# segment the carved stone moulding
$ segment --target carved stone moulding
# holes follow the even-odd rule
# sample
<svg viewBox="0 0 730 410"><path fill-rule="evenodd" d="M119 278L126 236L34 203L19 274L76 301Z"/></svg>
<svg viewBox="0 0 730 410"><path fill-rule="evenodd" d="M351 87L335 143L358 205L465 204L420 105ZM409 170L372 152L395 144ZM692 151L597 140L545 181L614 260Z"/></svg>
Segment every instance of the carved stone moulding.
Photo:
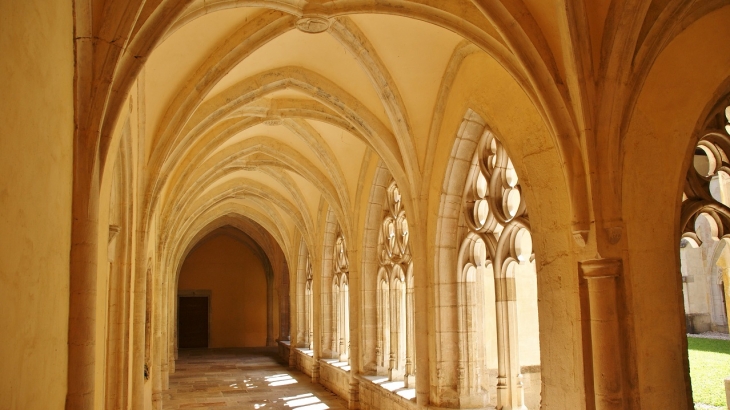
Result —
<svg viewBox="0 0 730 410"><path fill-rule="evenodd" d="M330 26L330 21L327 17L312 15L304 15L297 21L296 25L299 30L303 32L313 34L320 33L324 32L328 30Z"/></svg>

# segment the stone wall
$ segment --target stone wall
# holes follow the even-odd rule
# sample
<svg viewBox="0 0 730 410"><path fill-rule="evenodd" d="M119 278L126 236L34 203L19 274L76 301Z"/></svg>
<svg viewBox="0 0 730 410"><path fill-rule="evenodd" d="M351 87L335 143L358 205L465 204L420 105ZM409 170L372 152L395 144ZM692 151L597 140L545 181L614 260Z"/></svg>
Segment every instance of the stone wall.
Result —
<svg viewBox="0 0 730 410"><path fill-rule="evenodd" d="M320 360L320 383L326 387L326 388L335 393L344 399L349 401L349 388L350 372L336 366L338 362L335 360Z"/></svg>
<svg viewBox="0 0 730 410"><path fill-rule="evenodd" d="M64 408L67 393L69 308L69 270L71 242L74 141L74 28L72 2L63 0L0 1L0 160L0 312L0 407L33 410L59 410ZM95 313L92 309L83 313L92 318ZM87 365L88 375L94 371Z"/></svg>

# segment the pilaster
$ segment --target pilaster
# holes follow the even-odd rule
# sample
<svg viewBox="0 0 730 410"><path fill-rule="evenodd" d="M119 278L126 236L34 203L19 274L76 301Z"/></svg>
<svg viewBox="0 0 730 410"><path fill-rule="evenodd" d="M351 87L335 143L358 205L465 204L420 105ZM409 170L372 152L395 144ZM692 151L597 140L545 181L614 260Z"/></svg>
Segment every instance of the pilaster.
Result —
<svg viewBox="0 0 730 410"><path fill-rule="evenodd" d="M586 282L589 307L588 318L590 326L590 337L592 353L594 396L596 410L623 409L622 370L622 364L617 303L616 295L617 289L617 280L622 272L622 261L618 259L599 259L585 261L579 264L582 278Z"/></svg>

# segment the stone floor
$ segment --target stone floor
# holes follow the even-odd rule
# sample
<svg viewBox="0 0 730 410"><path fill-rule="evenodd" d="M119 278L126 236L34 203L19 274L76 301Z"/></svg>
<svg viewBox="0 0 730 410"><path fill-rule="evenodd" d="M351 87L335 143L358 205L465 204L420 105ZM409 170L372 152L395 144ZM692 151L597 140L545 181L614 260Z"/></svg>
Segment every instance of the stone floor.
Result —
<svg viewBox="0 0 730 410"><path fill-rule="evenodd" d="M245 349L181 349L176 366L176 372L170 376L170 387L163 395L163 409L254 409L321 410L328 409L343 410L347 408L346 402L320 385L311 383L309 376L282 364L278 359L277 348L249 348Z"/></svg>

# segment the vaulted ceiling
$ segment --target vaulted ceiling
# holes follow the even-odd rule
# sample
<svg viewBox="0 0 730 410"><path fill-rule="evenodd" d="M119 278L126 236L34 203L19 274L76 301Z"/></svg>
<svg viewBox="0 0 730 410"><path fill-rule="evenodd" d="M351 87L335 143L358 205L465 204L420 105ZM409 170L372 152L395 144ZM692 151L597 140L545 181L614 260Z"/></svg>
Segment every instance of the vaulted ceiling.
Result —
<svg viewBox="0 0 730 410"><path fill-rule="evenodd" d="M192 232L203 223L197 221L224 212L210 210L232 202L270 229L284 247L294 231L313 232L321 201L325 201L343 223L361 189L361 174L374 154L386 160L393 173L403 173L408 166L418 171L423 164L444 75L454 54L471 46L459 35L427 22L403 17L378 14L360 14L327 19L302 19L281 11L252 7L206 10L204 1L191 4L152 53L137 83L145 96L143 129L155 194L160 196L163 219L172 230Z"/></svg>
<svg viewBox="0 0 730 410"><path fill-rule="evenodd" d="M362 177L373 160L381 159L398 182L408 184L405 195L418 196L440 128L440 117L459 63L466 55L480 53L497 62L523 90L562 149L567 174L577 178L573 184L575 224L588 226L585 202L587 186L581 152L589 135L580 130L601 126L590 100L622 98L623 109L629 110L633 90L608 84L620 75L624 84L641 81L643 59L649 62L684 25L724 3L718 0L703 8L691 2L657 1L618 6L607 0L587 3L535 0L493 2L483 1L271 1L193 0L173 18L153 48L136 78L141 110L140 132L144 134L149 208L159 208L164 237L193 238L199 230L226 214L242 213L269 231L286 252L298 246L289 242L296 230L311 241L323 203L333 211L347 233L348 217L367 188ZM158 17L145 3L137 20L144 25ZM134 29L127 55L135 48L146 27ZM632 62L635 71L623 69ZM627 22L627 17L636 15L636 21ZM681 12L684 20L671 18ZM631 37L624 45L621 35ZM179 250L189 245L180 241Z"/></svg>

